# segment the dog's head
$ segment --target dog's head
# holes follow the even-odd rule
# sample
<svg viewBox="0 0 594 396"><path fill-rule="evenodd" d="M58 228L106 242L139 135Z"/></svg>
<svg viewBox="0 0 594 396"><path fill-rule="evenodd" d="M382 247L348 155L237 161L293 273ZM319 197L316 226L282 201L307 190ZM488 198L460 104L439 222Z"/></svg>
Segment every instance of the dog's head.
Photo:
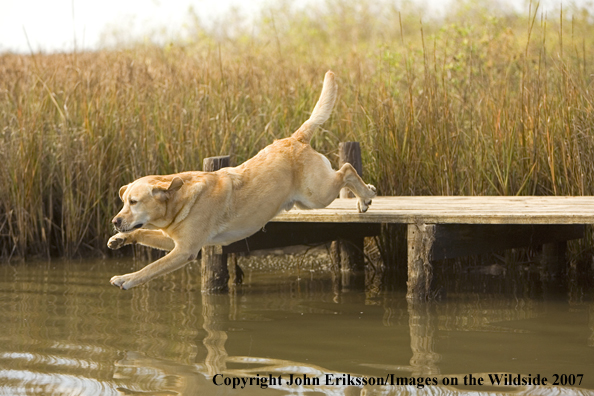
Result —
<svg viewBox="0 0 594 396"><path fill-rule="evenodd" d="M167 202L172 199L176 193L184 184L183 180L179 177L146 176L120 188L119 195L124 204L122 210L113 218L112 222L118 232L129 232L135 229L149 226L158 227L166 222L167 210Z"/></svg>

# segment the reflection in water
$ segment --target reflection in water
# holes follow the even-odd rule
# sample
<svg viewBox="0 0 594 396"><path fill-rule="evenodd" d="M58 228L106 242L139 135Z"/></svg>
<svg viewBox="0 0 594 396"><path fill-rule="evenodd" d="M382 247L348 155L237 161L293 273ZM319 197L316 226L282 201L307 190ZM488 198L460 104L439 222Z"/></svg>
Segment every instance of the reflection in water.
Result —
<svg viewBox="0 0 594 396"><path fill-rule="evenodd" d="M125 293L107 284L111 274L133 269L138 264L127 262L61 262L0 265L0 314L3 320L0 336L0 395L130 395L135 394L168 395L231 394L231 387L214 385L213 380L282 377L282 382L270 385L265 394L384 395L460 395L470 388L483 394L551 395L556 394L594 395L594 364L591 358L594 345L594 305L590 303L546 300L518 288L510 295L494 291L466 293L458 289L448 294L448 299L438 303L408 304L401 292L356 291L342 292L333 285L331 271L304 268L277 270L246 268L245 284L230 295L202 295L195 264L143 287ZM488 382L489 374L500 373L551 376L561 374L585 374L581 386L464 387L464 377L471 374ZM433 377L439 385L358 385L360 379L407 381ZM255 384L240 390L242 395L262 395L262 385ZM489 288L496 289L499 282L522 283L489 275ZM286 384L291 375L304 381L299 385ZM324 383L326 376L333 379L333 384Z"/></svg>
<svg viewBox="0 0 594 396"><path fill-rule="evenodd" d="M142 394L147 393L151 395L192 395L197 390L209 388L210 384L204 373L205 367L182 364L174 360L158 359L139 352L126 352L123 359L116 361L113 377L115 384L121 384L115 388L121 394Z"/></svg>
<svg viewBox="0 0 594 396"><path fill-rule="evenodd" d="M204 294L202 298L203 327L207 334L203 339L203 344L207 351L207 354L204 363L206 367L206 375L210 378L219 373L226 372L226 365L228 356L225 347L225 343L228 337L226 332L223 330L224 322L229 313L229 307L230 295L208 295Z"/></svg>
<svg viewBox="0 0 594 396"><path fill-rule="evenodd" d="M435 333L437 329L437 319L434 311L435 307L434 304L414 302L408 302L408 308L412 355L410 361L412 375L416 377L438 374L440 371L437 364L441 358L439 354L435 352L434 339Z"/></svg>
<svg viewBox="0 0 594 396"><path fill-rule="evenodd" d="M588 346L590 347L594 347L594 304L591 304L589 308L589 323L590 335L588 339Z"/></svg>

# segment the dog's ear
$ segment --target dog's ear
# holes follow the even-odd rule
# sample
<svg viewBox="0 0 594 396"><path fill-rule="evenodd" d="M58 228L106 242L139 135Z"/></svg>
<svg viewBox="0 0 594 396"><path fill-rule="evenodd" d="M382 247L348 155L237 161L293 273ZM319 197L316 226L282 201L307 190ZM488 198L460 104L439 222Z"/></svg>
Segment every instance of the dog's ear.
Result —
<svg viewBox="0 0 594 396"><path fill-rule="evenodd" d="M182 187L184 183L182 179L179 177L174 177L174 178L171 182L167 190L168 193L172 193L178 190Z"/></svg>
<svg viewBox="0 0 594 396"><path fill-rule="evenodd" d="M167 183L161 183L153 188L152 193L157 199L164 200L168 199L170 197L183 186L184 182L180 177L174 177L172 181L167 185Z"/></svg>
<svg viewBox="0 0 594 396"><path fill-rule="evenodd" d="M129 185L130 184L122 186L119 190L119 196L122 201L123 201L123 196Z"/></svg>

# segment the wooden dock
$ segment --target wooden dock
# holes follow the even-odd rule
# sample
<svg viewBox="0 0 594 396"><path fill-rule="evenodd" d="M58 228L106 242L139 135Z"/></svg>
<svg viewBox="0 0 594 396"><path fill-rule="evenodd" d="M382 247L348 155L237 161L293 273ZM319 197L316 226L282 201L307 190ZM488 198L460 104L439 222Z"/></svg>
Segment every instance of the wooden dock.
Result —
<svg viewBox="0 0 594 396"><path fill-rule="evenodd" d="M261 231L247 239L222 248L224 253L247 252L261 249L302 244L314 244L338 239L355 240L367 236L379 235L381 224L399 224L406 228L406 260L408 268L408 300L426 300L431 292L433 262L442 259L519 247L541 245L549 256L557 257L556 263L550 267L551 276L556 276L563 271L562 264L567 240L583 238L586 224L594 224L594 197L513 197L491 196L487 197L453 196L403 196L398 197L376 197L367 213L358 213L354 199L336 199L328 208L312 210L293 210L279 214Z"/></svg>
<svg viewBox="0 0 594 396"><path fill-rule="evenodd" d="M382 196L374 199L369 211L362 214L357 212L355 202L351 199L337 199L325 209L301 210L294 209L280 214L271 221L280 222L328 222L361 223L391 223L414 224L418 223L435 224L587 224L594 223L594 197L540 196L413 196Z"/></svg>
<svg viewBox="0 0 594 396"><path fill-rule="evenodd" d="M432 272L434 262L443 259L528 246L542 246L548 274L551 279L561 279L564 269L567 241L585 237L585 225L594 223L594 197L524 196L519 197L499 196L406 196L376 197L367 213L357 213L355 200L348 198L349 192L343 188L339 198L326 208L314 210L292 210L279 214L260 231L250 237L227 246L204 247L202 257L202 291L206 293L226 290L230 276L227 263L227 255L295 245L312 245L332 241L333 261L339 264L343 286L353 278L348 274L363 273L363 237L379 235L384 225L398 228L396 246L400 246L397 262L389 265L407 265L407 297L409 301L426 300L431 294ZM361 176L363 172L359 144L355 142L344 142L339 145L339 166L346 162L350 162ZM229 165L229 156L204 158L203 170L213 171Z"/></svg>

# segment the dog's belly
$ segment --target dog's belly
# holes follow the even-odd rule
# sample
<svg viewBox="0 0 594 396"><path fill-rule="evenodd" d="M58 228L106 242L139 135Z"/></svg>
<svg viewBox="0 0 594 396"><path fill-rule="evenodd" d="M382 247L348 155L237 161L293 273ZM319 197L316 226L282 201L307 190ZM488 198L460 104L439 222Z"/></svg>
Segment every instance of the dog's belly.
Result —
<svg viewBox="0 0 594 396"><path fill-rule="evenodd" d="M263 227L249 227L251 228L228 230L224 231L214 236L209 240L209 244L216 245L227 245L232 243L246 238L252 235L261 229Z"/></svg>
<svg viewBox="0 0 594 396"><path fill-rule="evenodd" d="M290 197L284 196L280 204L275 205L270 202L264 205L258 200L255 204L249 201L243 204L250 207L242 207L241 211L236 211L233 215L229 215L225 220L220 222L218 228L210 237L207 243L210 245L227 245L246 238L254 234L260 230L274 217L283 210L290 210L294 204L294 200ZM271 198L269 193L267 199Z"/></svg>

